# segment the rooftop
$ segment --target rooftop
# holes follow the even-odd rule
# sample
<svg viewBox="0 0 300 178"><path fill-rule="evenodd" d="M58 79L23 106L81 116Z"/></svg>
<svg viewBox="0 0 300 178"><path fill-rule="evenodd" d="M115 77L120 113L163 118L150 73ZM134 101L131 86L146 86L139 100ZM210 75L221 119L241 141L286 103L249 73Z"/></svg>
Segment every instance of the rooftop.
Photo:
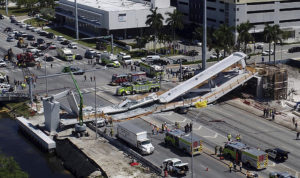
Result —
<svg viewBox="0 0 300 178"><path fill-rule="evenodd" d="M82 0L77 3L80 4L87 6L92 7L93 7L107 11L118 11L135 10L150 9L150 7L151 7L149 2L141 3L135 2L131 0ZM65 0L72 3L75 1L71 0Z"/></svg>

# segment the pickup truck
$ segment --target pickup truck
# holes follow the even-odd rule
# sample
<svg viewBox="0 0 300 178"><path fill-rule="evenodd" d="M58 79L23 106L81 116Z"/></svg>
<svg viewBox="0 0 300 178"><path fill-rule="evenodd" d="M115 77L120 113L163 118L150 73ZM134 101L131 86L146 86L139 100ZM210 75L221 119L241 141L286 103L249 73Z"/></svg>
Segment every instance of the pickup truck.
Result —
<svg viewBox="0 0 300 178"><path fill-rule="evenodd" d="M189 163L183 163L180 159L176 158L171 158L167 159L163 161L163 165L162 166L163 170L167 170L169 172L167 173L183 176L185 176L188 171L189 171L188 164Z"/></svg>
<svg viewBox="0 0 300 178"><path fill-rule="evenodd" d="M281 149L279 148L276 148L272 149L268 149L264 152L268 153L269 158L270 158L276 161L282 161L282 162L288 159L288 156L289 152Z"/></svg>

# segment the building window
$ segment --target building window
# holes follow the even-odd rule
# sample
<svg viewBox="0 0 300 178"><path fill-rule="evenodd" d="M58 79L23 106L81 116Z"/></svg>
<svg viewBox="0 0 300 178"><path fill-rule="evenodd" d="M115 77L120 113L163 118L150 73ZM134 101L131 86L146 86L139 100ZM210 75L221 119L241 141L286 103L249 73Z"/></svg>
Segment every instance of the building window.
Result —
<svg viewBox="0 0 300 178"><path fill-rule="evenodd" d="M184 5L188 5L188 3L187 2L183 2L179 1L179 4Z"/></svg>
<svg viewBox="0 0 300 178"><path fill-rule="evenodd" d="M247 14L252 14L259 13L263 13L274 12L274 9L270 9L272 10L265 10L251 11L247 11Z"/></svg>
<svg viewBox="0 0 300 178"><path fill-rule="evenodd" d="M124 14L119 14L118 17L119 22L126 22L126 13L122 13Z"/></svg>

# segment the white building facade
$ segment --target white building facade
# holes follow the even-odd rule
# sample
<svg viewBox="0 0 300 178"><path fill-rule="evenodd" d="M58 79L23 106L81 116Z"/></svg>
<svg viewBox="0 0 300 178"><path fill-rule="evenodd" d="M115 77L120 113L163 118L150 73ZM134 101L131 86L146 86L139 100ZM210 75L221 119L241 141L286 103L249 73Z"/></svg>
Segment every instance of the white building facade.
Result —
<svg viewBox="0 0 300 178"><path fill-rule="evenodd" d="M158 7L158 12L162 14L165 19L167 18L166 12L172 12L177 8L170 6L170 0L153 0L149 1L139 0L81 0L77 2L78 6L79 31L87 33L93 35L106 35L110 33L116 33L122 37L126 38L128 34L135 32L147 27L145 23L147 19L147 15L151 14L150 9ZM65 25L71 28L75 27L75 8L74 0L59 0L58 4L58 8L56 8L56 16L58 20L61 25Z"/></svg>
<svg viewBox="0 0 300 178"><path fill-rule="evenodd" d="M240 24L248 21L256 27L251 30L252 33L256 33L258 37L260 36L266 24L272 25L277 24L281 27L282 30L291 32L290 34L289 42L300 41L300 0L207 0L207 22L208 26L212 26L216 28L221 24L226 24L229 26L233 26L235 27ZM192 22L202 24L202 18L203 0L177 0L177 4L178 10L182 12L185 16L186 22L190 23Z"/></svg>

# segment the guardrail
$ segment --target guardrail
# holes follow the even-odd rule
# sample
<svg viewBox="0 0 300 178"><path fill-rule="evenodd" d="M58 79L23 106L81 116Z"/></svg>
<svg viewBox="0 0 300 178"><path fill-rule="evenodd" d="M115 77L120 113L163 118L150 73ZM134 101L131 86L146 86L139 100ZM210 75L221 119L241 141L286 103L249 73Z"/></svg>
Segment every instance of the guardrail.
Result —
<svg viewBox="0 0 300 178"><path fill-rule="evenodd" d="M111 137L105 134L101 131L98 128L97 133L98 133L103 137L109 141L114 146L119 148L128 154L133 157L145 166L147 167L154 172L159 175L161 175L162 171L160 167L156 165L155 165L145 158L137 153L133 150L123 145L122 144ZM90 122L87 126L94 131L95 131L95 126L92 124Z"/></svg>

